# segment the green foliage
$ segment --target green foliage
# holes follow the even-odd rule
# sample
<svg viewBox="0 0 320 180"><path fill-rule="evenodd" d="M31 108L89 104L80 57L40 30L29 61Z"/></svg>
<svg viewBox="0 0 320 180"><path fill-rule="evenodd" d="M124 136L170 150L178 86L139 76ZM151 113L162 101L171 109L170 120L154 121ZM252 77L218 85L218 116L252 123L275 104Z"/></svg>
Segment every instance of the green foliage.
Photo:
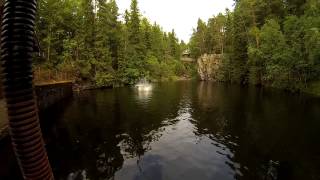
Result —
<svg viewBox="0 0 320 180"><path fill-rule="evenodd" d="M316 95L320 95L320 81L316 81L311 83L310 84L306 90L305 88L305 92Z"/></svg>
<svg viewBox="0 0 320 180"><path fill-rule="evenodd" d="M148 74L148 78L152 81L157 81L172 80L176 78L174 77L181 76L179 77L188 76L192 76L191 71L192 70L187 68L185 64L178 60L174 60L172 59L166 62L164 61L159 61L156 56L150 55L147 58L147 64Z"/></svg>
<svg viewBox="0 0 320 180"><path fill-rule="evenodd" d="M276 0L271 1L265 0L240 0L235 3L234 13L227 10L225 14L221 14L212 18L206 23L198 20L198 27L191 38L189 45L194 57L198 57L206 53L223 54L224 58L220 69L218 73L219 80L243 83L247 83L284 88L294 91L302 91L309 88L309 85L319 81L320 73L320 1L316 0L286 0L288 1ZM224 30L219 33L219 28Z"/></svg>
<svg viewBox="0 0 320 180"><path fill-rule="evenodd" d="M193 58L197 58L203 54L207 52L206 41L206 36L208 31L207 24L200 19L198 20L197 29L195 29L191 38L190 41L189 48L190 46L191 55Z"/></svg>
<svg viewBox="0 0 320 180"><path fill-rule="evenodd" d="M95 77L96 84L101 87L106 87L113 86L114 78L113 74L101 72L97 72L96 76Z"/></svg>
<svg viewBox="0 0 320 180"><path fill-rule="evenodd" d="M41 49L41 57L36 58L35 65L58 71L72 71L73 78L80 83L84 82L94 84L98 86L110 86L122 84L133 84L143 77L149 77L154 80L170 79L175 76L183 76L189 73L180 62L181 47L178 39L174 31L166 33L155 22L152 26L149 21L141 16L138 6L138 0L132 0L130 9L125 11L124 18L124 22L120 21L116 0L39 0L39 13L36 24L38 37ZM60 68L64 66L73 68Z"/></svg>

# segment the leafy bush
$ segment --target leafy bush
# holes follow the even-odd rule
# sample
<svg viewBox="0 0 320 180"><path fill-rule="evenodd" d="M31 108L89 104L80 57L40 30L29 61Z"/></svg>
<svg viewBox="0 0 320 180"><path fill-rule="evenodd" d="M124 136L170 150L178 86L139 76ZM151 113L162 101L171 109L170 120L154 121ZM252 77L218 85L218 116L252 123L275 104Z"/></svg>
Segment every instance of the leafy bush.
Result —
<svg viewBox="0 0 320 180"><path fill-rule="evenodd" d="M115 80L113 75L109 73L99 72L98 72L95 77L95 81L97 86L102 87L108 87L113 86L114 82L114 80Z"/></svg>

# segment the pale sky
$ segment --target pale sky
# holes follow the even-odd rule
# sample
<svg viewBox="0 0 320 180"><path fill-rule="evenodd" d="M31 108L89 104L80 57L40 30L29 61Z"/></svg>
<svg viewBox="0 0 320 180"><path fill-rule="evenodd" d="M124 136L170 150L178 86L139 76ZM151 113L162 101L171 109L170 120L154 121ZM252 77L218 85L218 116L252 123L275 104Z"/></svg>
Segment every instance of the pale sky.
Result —
<svg viewBox="0 0 320 180"><path fill-rule="evenodd" d="M148 18L152 23L155 21L161 26L163 27L164 31L169 32L174 29L179 39L188 42L190 37L192 33L192 29L196 27L198 18L200 18L205 21L214 15L216 15L220 12L225 12L225 8L233 9L234 0L138 0L140 11L142 15ZM130 8L130 4L131 0L116 0L120 10L120 13L123 14L125 10Z"/></svg>

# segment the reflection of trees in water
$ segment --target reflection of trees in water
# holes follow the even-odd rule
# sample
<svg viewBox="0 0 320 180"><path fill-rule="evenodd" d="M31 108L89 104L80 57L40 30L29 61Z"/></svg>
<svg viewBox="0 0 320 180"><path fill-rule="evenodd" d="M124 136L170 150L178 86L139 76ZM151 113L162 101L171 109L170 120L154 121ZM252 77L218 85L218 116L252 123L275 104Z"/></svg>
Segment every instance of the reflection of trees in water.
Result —
<svg viewBox="0 0 320 180"><path fill-rule="evenodd" d="M55 173L57 177L68 177L72 179L84 178L84 176L90 179L108 179L114 176L115 172L121 168L123 164L124 160L119 147L117 145L121 140L116 137L111 135L103 142L100 140L94 140L99 137L90 135L86 137L80 134L74 134L78 130L70 129L60 129L54 140L51 141L52 143L48 145L49 156L54 168L59 171Z"/></svg>
<svg viewBox="0 0 320 180"><path fill-rule="evenodd" d="M259 153L260 149L255 147L254 143L262 143L255 141L256 137L260 137L261 129L257 129L261 122L250 119L253 110L260 107L254 107L250 104L257 99L250 99L256 95L248 94L247 90L236 86L229 87L224 85L205 83L199 83L198 90L196 96L193 101L193 112L192 116L197 120L193 122L197 130L195 133L198 137L204 136L208 137L212 140L212 144L220 149L217 153L227 158L226 164L237 173L234 178L241 179L242 175L247 175L248 169L260 165L258 162L251 161L256 157L253 158L252 154ZM254 176L258 178L262 176Z"/></svg>
<svg viewBox="0 0 320 180"><path fill-rule="evenodd" d="M137 129L129 134L124 135L122 136L123 138L120 144L121 148L123 151L122 153L125 158L130 158L139 157L143 156L146 152L151 150L151 143L159 140L162 135L161 132L162 132L162 128L157 129L159 130L153 130L149 133L145 134L143 133Z"/></svg>
<svg viewBox="0 0 320 180"><path fill-rule="evenodd" d="M304 179L307 173L308 177L317 177L318 172L316 172L320 167L313 159L320 149L320 143L315 141L315 137L319 137L319 131L313 131L320 127L320 122L313 121L318 118L314 107L317 104L313 104L305 97L301 98L283 93L276 92L254 88L243 88L235 86L227 87L223 85L206 84L201 83L199 86L192 103L193 108L192 117L196 120L192 122L197 128L195 134L200 137L205 136L213 140L214 145L222 149L219 153L231 160L226 162L232 169L241 171L243 176L237 175L236 179ZM228 153L225 149L229 150L233 153Z"/></svg>
<svg viewBox="0 0 320 180"><path fill-rule="evenodd" d="M177 116L179 106L178 106L182 96L183 87L179 86L175 84L161 84L152 88L157 92L153 92L152 98L148 99L148 101L141 104L139 97L134 98L133 97L134 101L128 102L129 101L124 102L124 96L121 96L120 102L121 102L122 115L126 116L125 120L122 125L123 132L122 133L123 141L120 143L123 151L124 156L128 158L136 157L140 157L144 155L147 151L151 150L151 143L159 140L162 135L162 133L165 129L163 127L177 122L171 121L172 117ZM132 98L131 95L140 96L135 91L131 91L128 97ZM165 85L165 88L161 87ZM167 120L170 119L170 122Z"/></svg>
<svg viewBox="0 0 320 180"><path fill-rule="evenodd" d="M76 178L85 176L91 179L108 179L113 177L118 170L122 168L125 158L140 157L144 155L147 151L151 150L151 143L158 140L162 136L163 127L174 122L165 122L163 121L176 116L180 99L180 91L179 86L168 86L153 95L146 107L146 103L142 106L135 96L134 92L127 88L123 88L111 90L89 92L81 95L75 99L71 105L67 106L62 116L58 118L59 120L52 129L51 140L48 147L53 166L57 178L62 177ZM49 117L49 114L44 115Z"/></svg>
<svg viewBox="0 0 320 180"><path fill-rule="evenodd" d="M70 180L81 179L109 179L114 177L116 171L122 168L124 160L119 147L116 145L122 140L113 133L112 127L103 128L106 124L102 124L102 127L97 126L97 122L94 121L96 113L99 113L99 104L92 104L91 100L92 96L89 92L76 99L71 105L67 104L64 106L59 108L65 109L65 113L59 112L63 117L51 119L56 122L52 127L49 135L48 152L49 156L56 178L61 178ZM52 111L43 115L43 118L47 120L51 120L50 117L58 111L58 107L52 109ZM116 122L109 122L116 128ZM102 116L98 118L106 118ZM115 105L114 105L117 110L116 103Z"/></svg>
<svg viewBox="0 0 320 180"><path fill-rule="evenodd" d="M270 173L273 168L270 165L269 160L262 162L263 154L269 147L265 146L270 140L261 138L271 137L266 135L264 129L267 125L258 118L263 117L267 119L271 116L265 113L270 111L268 105L264 104L261 98L261 94L257 93L257 88L250 92L250 89L237 87L238 86L227 87L223 85L204 84L200 84L198 94L198 98L200 100L194 102L194 111L193 116L198 119L194 123L197 128L196 136L201 136L205 135L213 141L213 145L220 148L221 151L216 152L227 158L226 164L236 172L236 179L249 178L258 179L263 177L266 178L272 177L274 173Z"/></svg>
<svg viewBox="0 0 320 180"><path fill-rule="evenodd" d="M96 158L96 167L99 173L99 177L107 178L114 177L115 172L117 172L122 167L124 159L121 153L120 152L120 147L116 146L111 146L111 148L108 144L107 146L102 145L102 148L97 148L96 151L97 154L101 154Z"/></svg>
<svg viewBox="0 0 320 180"><path fill-rule="evenodd" d="M137 102L136 94L128 88L100 91L88 92L79 96L70 104L60 105L43 114L42 118L47 122L55 122L53 126L49 123L45 125L45 133L50 127L50 134L46 134L48 153L57 179L66 178L74 179L78 177L94 179L108 179L113 178L116 172L122 168L125 159L142 156L152 148L152 142L158 141L166 127L178 122L173 118L178 116L179 104L185 99L191 98L190 112L194 120L190 122L196 127L195 134L199 137L209 137L213 145L219 148L217 153L226 158L226 164L237 173L236 179L307 179L318 178L320 145L318 139L320 135L319 107L319 103L302 98L301 99L267 92L261 90L232 86L216 85L208 83L200 83L198 87L187 82L173 85L159 85L149 100L141 106L141 101Z"/></svg>
<svg viewBox="0 0 320 180"><path fill-rule="evenodd" d="M195 125L198 127L197 131L198 135L203 134L207 134L208 131L223 135L228 129L229 124L229 120L226 116L224 111L225 106L224 101L224 88L219 86L215 86L214 84L206 82L202 82L198 84L196 96L193 101L192 107L193 111L192 115L196 121L194 121ZM225 133L228 134L228 132Z"/></svg>

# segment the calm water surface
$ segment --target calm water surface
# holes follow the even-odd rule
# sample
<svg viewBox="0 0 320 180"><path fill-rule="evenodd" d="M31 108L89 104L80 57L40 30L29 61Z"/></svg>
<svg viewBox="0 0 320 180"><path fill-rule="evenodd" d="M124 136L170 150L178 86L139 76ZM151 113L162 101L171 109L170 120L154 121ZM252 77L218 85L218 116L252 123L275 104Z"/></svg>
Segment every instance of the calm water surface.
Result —
<svg viewBox="0 0 320 180"><path fill-rule="evenodd" d="M283 92L236 86L209 83L187 82L155 84L151 92L139 92L133 88L123 88L82 92L71 99L55 106L46 111L41 113L41 120L46 122L43 126L50 160L57 180L89 179L94 180L106 179L127 180L220 180L242 179L255 180L292 179L302 180L313 179L320 180L320 100L313 97L297 95L290 95ZM10 143L8 139L0 144L0 179L19 179L19 173L12 153L10 149Z"/></svg>

